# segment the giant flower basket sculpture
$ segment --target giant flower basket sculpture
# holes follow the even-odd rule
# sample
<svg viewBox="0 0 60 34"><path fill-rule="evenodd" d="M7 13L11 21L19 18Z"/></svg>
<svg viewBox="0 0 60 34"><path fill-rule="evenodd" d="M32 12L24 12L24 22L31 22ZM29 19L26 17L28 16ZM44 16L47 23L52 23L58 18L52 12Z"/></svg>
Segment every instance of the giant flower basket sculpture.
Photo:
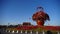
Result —
<svg viewBox="0 0 60 34"><path fill-rule="evenodd" d="M46 20L50 20L49 15L48 14L44 12L42 7L38 7L38 9L41 9L39 11L33 14L32 19L37 22L38 27L39 26L43 26Z"/></svg>

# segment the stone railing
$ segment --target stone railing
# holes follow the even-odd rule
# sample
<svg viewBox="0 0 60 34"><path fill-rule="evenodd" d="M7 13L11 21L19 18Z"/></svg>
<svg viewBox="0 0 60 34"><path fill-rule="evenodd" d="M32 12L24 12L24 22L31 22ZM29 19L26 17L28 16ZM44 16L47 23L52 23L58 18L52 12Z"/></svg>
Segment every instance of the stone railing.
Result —
<svg viewBox="0 0 60 34"><path fill-rule="evenodd" d="M17 33L24 34L22 33L27 34L48 34L44 31L40 32L36 31L35 32L31 30L29 32L26 30L23 32L22 30L18 31L19 30L13 31L15 30L9 31L11 30L6 30L6 32L11 33ZM60 34L60 32L58 31L53 34ZM53 33L53 32L52 31L52 33Z"/></svg>

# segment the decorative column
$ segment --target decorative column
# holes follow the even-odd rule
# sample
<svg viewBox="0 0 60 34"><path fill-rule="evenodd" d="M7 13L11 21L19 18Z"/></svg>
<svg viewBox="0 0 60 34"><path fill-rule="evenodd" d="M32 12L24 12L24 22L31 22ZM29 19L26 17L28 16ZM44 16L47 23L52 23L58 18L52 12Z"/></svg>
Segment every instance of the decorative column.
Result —
<svg viewBox="0 0 60 34"><path fill-rule="evenodd" d="M21 32L22 34L22 29Z"/></svg>
<svg viewBox="0 0 60 34"><path fill-rule="evenodd" d="M11 32L14 33L14 30Z"/></svg>
<svg viewBox="0 0 60 34"><path fill-rule="evenodd" d="M6 31L7 33L7 30Z"/></svg>
<svg viewBox="0 0 60 34"><path fill-rule="evenodd" d="M18 29L17 32L15 33L18 33Z"/></svg>
<svg viewBox="0 0 60 34"><path fill-rule="evenodd" d="M32 29L30 33L32 34Z"/></svg>
<svg viewBox="0 0 60 34"><path fill-rule="evenodd" d="M45 34L44 30L43 29L43 34Z"/></svg>
<svg viewBox="0 0 60 34"><path fill-rule="evenodd" d="M27 30L24 32L27 34Z"/></svg>
<svg viewBox="0 0 60 34"><path fill-rule="evenodd" d="M58 30L57 34L60 34Z"/></svg>
<svg viewBox="0 0 60 34"><path fill-rule="evenodd" d="M36 31L36 34L38 34L38 31Z"/></svg>
<svg viewBox="0 0 60 34"><path fill-rule="evenodd" d="M7 31L10 32L10 31L11 30Z"/></svg>

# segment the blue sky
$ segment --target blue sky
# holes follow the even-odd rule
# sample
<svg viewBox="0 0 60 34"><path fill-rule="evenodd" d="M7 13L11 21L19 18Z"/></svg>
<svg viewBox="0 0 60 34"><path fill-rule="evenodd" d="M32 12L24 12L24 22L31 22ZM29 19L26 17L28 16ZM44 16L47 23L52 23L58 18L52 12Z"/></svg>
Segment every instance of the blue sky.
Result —
<svg viewBox="0 0 60 34"><path fill-rule="evenodd" d="M35 9L39 6L42 6L43 7L45 12L48 14L49 14L50 18L50 21L46 21L45 24L45 25L49 25L48 24L56 26L56 25L59 26L60 26L60 0L0 0L0 8L1 6L0 10L1 8L0 15L1 13L0 17L1 15L0 20L0 25L7 25L9 23L14 25L17 24L22 24L24 22L31 22L31 24L36 25L36 22L31 19L28 18L32 18L32 16L37 10Z"/></svg>

